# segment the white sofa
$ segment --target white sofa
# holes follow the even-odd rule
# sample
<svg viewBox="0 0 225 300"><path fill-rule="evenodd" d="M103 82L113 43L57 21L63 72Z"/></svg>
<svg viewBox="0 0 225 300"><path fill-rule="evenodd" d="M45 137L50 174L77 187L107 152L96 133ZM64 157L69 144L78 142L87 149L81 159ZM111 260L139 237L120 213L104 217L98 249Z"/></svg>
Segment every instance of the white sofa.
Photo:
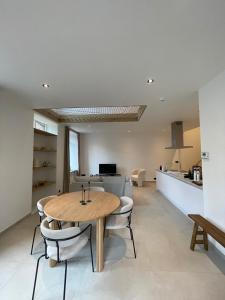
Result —
<svg viewBox="0 0 225 300"><path fill-rule="evenodd" d="M133 190L132 183L129 177L123 176L74 176L72 180L69 188L69 192L79 191L82 189L82 185L86 188L88 187L88 183L90 180L90 185L93 186L99 186L104 187L104 188L106 192L110 192L115 194L119 197L125 196L132 197L133 195Z"/></svg>
<svg viewBox="0 0 225 300"><path fill-rule="evenodd" d="M138 187L142 187L143 185L144 180L145 182L145 178L146 170L144 169L135 169L132 171L131 180L133 183L137 183Z"/></svg>

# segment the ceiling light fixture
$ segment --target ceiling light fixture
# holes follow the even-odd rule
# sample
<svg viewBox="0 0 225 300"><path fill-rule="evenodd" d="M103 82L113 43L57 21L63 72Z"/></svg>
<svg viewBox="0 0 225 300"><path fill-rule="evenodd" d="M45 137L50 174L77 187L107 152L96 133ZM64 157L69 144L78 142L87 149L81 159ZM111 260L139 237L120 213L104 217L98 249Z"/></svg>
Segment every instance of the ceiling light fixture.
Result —
<svg viewBox="0 0 225 300"><path fill-rule="evenodd" d="M154 79L150 78L147 80L147 84L152 84L154 81Z"/></svg>
<svg viewBox="0 0 225 300"><path fill-rule="evenodd" d="M45 83L43 83L42 86L44 88L49 88L51 86L49 84Z"/></svg>

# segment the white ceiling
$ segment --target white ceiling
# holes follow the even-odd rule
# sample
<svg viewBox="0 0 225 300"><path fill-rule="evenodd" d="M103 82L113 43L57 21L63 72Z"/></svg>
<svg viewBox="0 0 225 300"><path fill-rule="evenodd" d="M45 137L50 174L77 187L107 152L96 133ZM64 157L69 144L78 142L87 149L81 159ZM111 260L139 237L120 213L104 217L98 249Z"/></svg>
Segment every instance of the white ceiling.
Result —
<svg viewBox="0 0 225 300"><path fill-rule="evenodd" d="M225 0L219 0L115 0L66 0L40 0L36 1L24 0L0 0L0 86L5 92L15 94L19 101L24 101L34 108L84 106L127 105L144 104L148 105L140 121L129 124L93 124L94 127L109 129L130 128L137 131L168 127L171 121L184 120L187 129L198 124L198 115L197 90L225 68ZM150 87L145 83L150 76L156 80ZM51 87L47 89L40 87L43 82L49 83ZM158 100L163 96L169 100L163 103Z"/></svg>

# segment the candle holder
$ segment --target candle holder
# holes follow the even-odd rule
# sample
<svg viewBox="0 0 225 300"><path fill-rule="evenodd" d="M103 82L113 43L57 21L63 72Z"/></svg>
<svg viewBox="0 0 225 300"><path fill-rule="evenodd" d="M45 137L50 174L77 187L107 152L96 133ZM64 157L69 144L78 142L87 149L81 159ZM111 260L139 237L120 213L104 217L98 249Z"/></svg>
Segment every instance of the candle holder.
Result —
<svg viewBox="0 0 225 300"><path fill-rule="evenodd" d="M90 181L88 181L88 198L86 202L90 203L91 202L93 201L90 199Z"/></svg>
<svg viewBox="0 0 225 300"><path fill-rule="evenodd" d="M80 204L82 205L86 205L87 203L85 200L85 190L83 185L81 186L82 188L82 200L80 200Z"/></svg>

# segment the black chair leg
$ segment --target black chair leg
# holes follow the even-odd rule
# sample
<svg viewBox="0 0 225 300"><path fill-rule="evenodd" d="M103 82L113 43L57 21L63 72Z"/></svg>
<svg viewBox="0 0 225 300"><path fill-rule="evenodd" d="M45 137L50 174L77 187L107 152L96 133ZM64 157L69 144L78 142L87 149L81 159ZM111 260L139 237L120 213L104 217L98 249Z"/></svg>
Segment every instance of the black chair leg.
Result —
<svg viewBox="0 0 225 300"><path fill-rule="evenodd" d="M40 224L36 225L34 231L33 236L31 249L30 254L32 255L33 254L33 250L34 242L36 234L37 227L41 226L39 225Z"/></svg>
<svg viewBox="0 0 225 300"><path fill-rule="evenodd" d="M135 247L134 240L133 232L131 227L128 227L130 231L131 241L132 239L134 253L135 258L136 260L136 251Z"/></svg>
<svg viewBox="0 0 225 300"><path fill-rule="evenodd" d="M37 277L39 266L40 259L46 255L44 254L42 255L38 258L36 267L35 278L34 283L32 296L32 300L34 299L35 290L36 286Z"/></svg>
<svg viewBox="0 0 225 300"><path fill-rule="evenodd" d="M63 296L63 300L65 300L66 291L66 287L67 275L67 260L65 260L65 266L64 281L64 285Z"/></svg>
<svg viewBox="0 0 225 300"><path fill-rule="evenodd" d="M94 271L94 267L93 258L92 243L92 228L91 226L90 233L90 242L89 240L90 244L90 248L91 256L92 268L93 273Z"/></svg>

